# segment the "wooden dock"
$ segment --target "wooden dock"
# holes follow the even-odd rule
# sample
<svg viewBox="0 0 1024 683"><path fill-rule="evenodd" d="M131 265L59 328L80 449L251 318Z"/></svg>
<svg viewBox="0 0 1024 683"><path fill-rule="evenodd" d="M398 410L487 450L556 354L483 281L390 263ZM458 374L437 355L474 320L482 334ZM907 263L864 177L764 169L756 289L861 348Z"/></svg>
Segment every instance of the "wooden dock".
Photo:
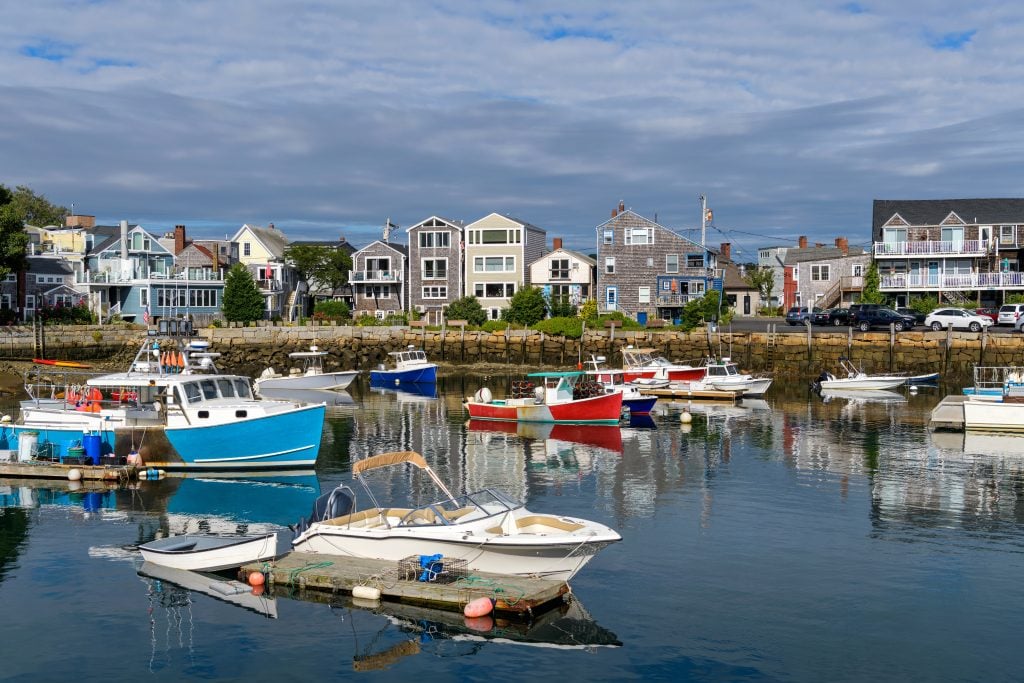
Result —
<svg viewBox="0 0 1024 683"><path fill-rule="evenodd" d="M939 430L963 431L965 427L963 403L966 396L953 394L944 397L938 405L931 412L929 423L929 428L934 431Z"/></svg>
<svg viewBox="0 0 1024 683"><path fill-rule="evenodd" d="M138 468L132 467L118 467L69 464L31 460L14 462L0 461L0 477L65 480L69 480L69 473L73 470L78 470L80 480L105 481L130 481L138 478Z"/></svg>
<svg viewBox="0 0 1024 683"><path fill-rule="evenodd" d="M451 611L461 612L466 603L483 596L494 600L494 612L512 615L532 615L563 603L563 595L570 591L564 581L474 572L451 583L422 582L400 578L397 562L309 553L291 552L270 562L244 565L239 570L239 579L246 582L251 572L265 572L268 584L275 586L285 585L294 588L349 593L358 585L380 589L381 599Z"/></svg>
<svg viewBox="0 0 1024 683"><path fill-rule="evenodd" d="M741 392L715 390L692 390L688 388L667 386L662 388L640 388L640 394L665 398L701 400L727 401L734 402L740 400L742 396Z"/></svg>

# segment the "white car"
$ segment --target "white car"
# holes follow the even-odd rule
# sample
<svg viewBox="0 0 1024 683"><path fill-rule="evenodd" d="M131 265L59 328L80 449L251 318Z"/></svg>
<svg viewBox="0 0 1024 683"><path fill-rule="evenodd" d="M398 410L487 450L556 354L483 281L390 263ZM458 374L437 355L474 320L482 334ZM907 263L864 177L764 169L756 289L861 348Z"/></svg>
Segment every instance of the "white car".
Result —
<svg viewBox="0 0 1024 683"><path fill-rule="evenodd" d="M925 326L937 331L947 329L951 324L954 329L964 329L977 332L994 324L992 318L981 316L960 308L946 308L933 311L925 319Z"/></svg>

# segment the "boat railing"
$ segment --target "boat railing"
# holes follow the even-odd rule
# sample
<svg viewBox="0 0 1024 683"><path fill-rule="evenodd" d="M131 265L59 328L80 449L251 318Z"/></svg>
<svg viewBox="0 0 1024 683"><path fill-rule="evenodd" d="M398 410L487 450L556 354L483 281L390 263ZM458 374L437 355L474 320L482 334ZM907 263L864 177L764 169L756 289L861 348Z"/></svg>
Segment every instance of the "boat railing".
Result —
<svg viewBox="0 0 1024 683"><path fill-rule="evenodd" d="M974 387L976 393L1024 393L1024 366L975 366L974 371Z"/></svg>

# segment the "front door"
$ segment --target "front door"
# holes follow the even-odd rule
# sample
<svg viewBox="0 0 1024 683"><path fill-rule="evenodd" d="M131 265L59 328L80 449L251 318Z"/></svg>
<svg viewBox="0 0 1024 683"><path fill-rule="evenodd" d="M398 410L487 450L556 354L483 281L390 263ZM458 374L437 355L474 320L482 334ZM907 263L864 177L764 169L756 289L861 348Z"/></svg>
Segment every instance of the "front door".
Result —
<svg viewBox="0 0 1024 683"><path fill-rule="evenodd" d="M751 312L751 299L750 295L744 295L744 305L743 307L744 311L744 315L749 315Z"/></svg>
<svg viewBox="0 0 1024 683"><path fill-rule="evenodd" d="M617 310L617 287L606 287L606 309L609 311L613 311Z"/></svg>
<svg viewBox="0 0 1024 683"><path fill-rule="evenodd" d="M939 265L939 261L928 261L927 268L928 266L928 287L935 287L939 286L940 274Z"/></svg>

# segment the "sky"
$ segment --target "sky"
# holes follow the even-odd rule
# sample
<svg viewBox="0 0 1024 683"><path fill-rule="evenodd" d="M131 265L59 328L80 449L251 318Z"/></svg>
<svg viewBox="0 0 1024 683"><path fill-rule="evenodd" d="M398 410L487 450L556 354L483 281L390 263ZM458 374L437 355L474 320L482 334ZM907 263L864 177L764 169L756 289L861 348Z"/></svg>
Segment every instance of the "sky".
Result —
<svg viewBox="0 0 1024 683"><path fill-rule="evenodd" d="M158 231L183 223L194 238L231 235L243 224L275 224L291 239L346 239L360 247L379 237L386 219L404 228L434 215L471 222L495 211L537 225L575 250L594 252L596 230L621 200L632 211L700 240L700 194L714 212L706 243L732 242L734 259L753 261L760 246L795 245L799 236L827 244L844 235L852 245L869 245L873 199L1020 197L1024 149L1024 5L1007 2L811 2L802 0L640 1L428 0L352 1L186 0L36 0L6 4L0 24L0 184L27 187L106 225L125 219Z"/></svg>

